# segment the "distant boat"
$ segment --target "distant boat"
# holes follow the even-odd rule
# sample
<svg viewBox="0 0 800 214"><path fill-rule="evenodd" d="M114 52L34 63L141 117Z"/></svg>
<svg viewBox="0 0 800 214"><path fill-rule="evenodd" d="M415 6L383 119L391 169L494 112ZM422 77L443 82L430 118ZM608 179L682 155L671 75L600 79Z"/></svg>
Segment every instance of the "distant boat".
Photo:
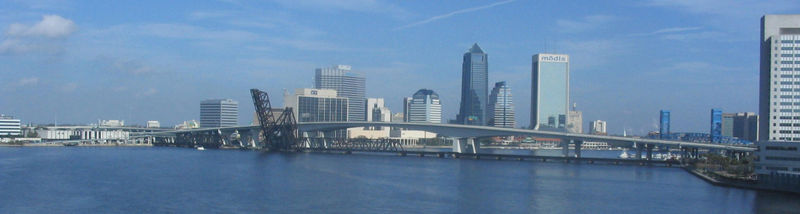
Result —
<svg viewBox="0 0 800 214"><path fill-rule="evenodd" d="M201 146L197 147L196 149L201 151L205 150L205 148Z"/></svg>
<svg viewBox="0 0 800 214"><path fill-rule="evenodd" d="M620 155L619 154L619 158L624 159L628 159L629 157L629 155L627 153L627 149L624 149Z"/></svg>

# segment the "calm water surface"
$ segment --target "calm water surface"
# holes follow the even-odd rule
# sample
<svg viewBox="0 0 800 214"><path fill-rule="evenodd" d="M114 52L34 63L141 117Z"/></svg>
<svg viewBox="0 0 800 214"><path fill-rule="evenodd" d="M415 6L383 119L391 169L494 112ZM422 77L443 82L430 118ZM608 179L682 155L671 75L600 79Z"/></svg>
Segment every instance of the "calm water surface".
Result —
<svg viewBox="0 0 800 214"><path fill-rule="evenodd" d="M677 168L576 164L457 159L448 159L370 155L312 154L288 154L217 150L198 151L180 148L100 148L78 147L28 148L0 147L0 213L139 213L144 212L167 213L229 213L233 212L306 213L776 213L800 212L800 196L713 186Z"/></svg>

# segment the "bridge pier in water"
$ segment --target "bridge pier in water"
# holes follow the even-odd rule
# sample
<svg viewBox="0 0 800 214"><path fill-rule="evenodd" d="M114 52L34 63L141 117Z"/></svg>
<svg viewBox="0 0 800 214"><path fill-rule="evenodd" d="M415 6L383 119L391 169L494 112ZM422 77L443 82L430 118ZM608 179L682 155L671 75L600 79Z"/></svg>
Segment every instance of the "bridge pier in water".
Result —
<svg viewBox="0 0 800 214"><path fill-rule="evenodd" d="M479 144L480 143L475 141L475 138L471 137L467 138L454 138L453 141L453 152L458 153L466 153L477 154L480 152L480 148Z"/></svg>

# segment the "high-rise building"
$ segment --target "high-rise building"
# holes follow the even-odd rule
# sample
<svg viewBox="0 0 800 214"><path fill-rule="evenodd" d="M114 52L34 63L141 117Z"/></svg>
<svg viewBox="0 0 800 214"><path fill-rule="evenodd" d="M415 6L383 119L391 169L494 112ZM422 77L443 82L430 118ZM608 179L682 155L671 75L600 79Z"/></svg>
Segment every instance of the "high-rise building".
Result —
<svg viewBox="0 0 800 214"><path fill-rule="evenodd" d="M365 90L365 77L360 73L351 70L351 66L347 65L338 65L333 67L321 68L317 68L315 75L315 89L331 89L335 90L338 96L348 98L348 121L366 121L366 116L367 114L365 109L366 105Z"/></svg>
<svg viewBox="0 0 800 214"><path fill-rule="evenodd" d="M475 43L463 57L462 74L460 109L457 118L458 123L470 125L487 125L486 117L487 113L486 111L488 90L488 55Z"/></svg>
<svg viewBox="0 0 800 214"><path fill-rule="evenodd" d="M285 106L292 108L297 122L318 122L341 121L348 121L348 111L349 107L348 98L337 96L337 91L330 89L312 89L304 88L302 89L296 89L294 94L284 98Z"/></svg>
<svg viewBox="0 0 800 214"><path fill-rule="evenodd" d="M208 99L210 100L205 100L200 103L200 126L204 128L223 127L230 127L238 125L238 102L231 99Z"/></svg>
<svg viewBox="0 0 800 214"><path fill-rule="evenodd" d="M409 121L408 118L410 114L409 113L412 97L404 97L403 102L403 122L407 122Z"/></svg>
<svg viewBox="0 0 800 214"><path fill-rule="evenodd" d="M21 122L19 119L15 119L14 117L4 115L0 115L0 136L20 136L21 134Z"/></svg>
<svg viewBox="0 0 800 214"><path fill-rule="evenodd" d="M665 139L669 138L670 132L670 111L666 110L661 110L660 113L659 139Z"/></svg>
<svg viewBox="0 0 800 214"><path fill-rule="evenodd" d="M366 106L367 117L367 121L376 122L390 122L392 115L390 110L385 106L383 98L368 98Z"/></svg>
<svg viewBox="0 0 800 214"><path fill-rule="evenodd" d="M722 137L722 114L723 114L721 109L711 109L711 117L710 122L711 120L710 133L710 141L714 143L718 143L721 141Z"/></svg>
<svg viewBox="0 0 800 214"><path fill-rule="evenodd" d="M759 127L757 127L759 140L756 144L760 148L754 153L757 157L754 168L760 182L768 183L774 186L782 186L787 188L791 186L797 187L797 181L800 177L800 152L797 148L800 144L800 130L796 130L800 123L800 111L795 103L800 103L800 88L796 88L800 82L796 78L800 73L800 14L793 15L766 15L761 18L760 63L759 106L760 116Z"/></svg>
<svg viewBox="0 0 800 214"><path fill-rule="evenodd" d="M796 78L800 73L800 38L800 15L765 15L761 21L761 41L759 111L761 116L760 126L761 130L759 136L761 141L787 141L800 142L800 131L793 131L800 123L800 111L794 103L800 103L800 89L796 88L800 81Z"/></svg>
<svg viewBox="0 0 800 214"><path fill-rule="evenodd" d="M733 137L734 118L736 114L728 113L723 113L721 117L721 135L724 137Z"/></svg>
<svg viewBox="0 0 800 214"><path fill-rule="evenodd" d="M577 111L575 102L573 105L572 110L570 110L568 114L567 125L567 131L570 133L583 133L582 130L582 113L581 111Z"/></svg>
<svg viewBox="0 0 800 214"><path fill-rule="evenodd" d="M428 89L419 89L413 96L410 104L409 111L408 122L417 123L441 123L441 111L442 107L439 99L439 95L433 91Z"/></svg>
<svg viewBox="0 0 800 214"><path fill-rule="evenodd" d="M607 122L605 121L599 120L595 120L590 123L590 132L591 134L600 135L607 135Z"/></svg>
<svg viewBox="0 0 800 214"><path fill-rule="evenodd" d="M758 140L758 115L752 112L742 112L738 113L722 113L722 136L730 137L734 137L740 139L755 142Z"/></svg>
<svg viewBox="0 0 800 214"><path fill-rule="evenodd" d="M530 119L532 128L537 130L560 131L566 131L569 97L569 59L568 55L556 54L547 54L541 53L533 56L532 70L531 109Z"/></svg>
<svg viewBox="0 0 800 214"><path fill-rule="evenodd" d="M514 128L516 124L515 119L514 107L511 89L504 80L496 83L489 97L490 104L487 106L488 116L488 125L497 127Z"/></svg>

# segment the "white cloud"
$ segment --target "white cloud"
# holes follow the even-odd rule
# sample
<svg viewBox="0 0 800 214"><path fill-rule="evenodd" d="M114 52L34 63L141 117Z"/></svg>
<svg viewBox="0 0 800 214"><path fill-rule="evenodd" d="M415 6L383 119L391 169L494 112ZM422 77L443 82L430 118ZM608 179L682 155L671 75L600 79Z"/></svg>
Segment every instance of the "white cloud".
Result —
<svg viewBox="0 0 800 214"><path fill-rule="evenodd" d="M154 88L147 88L149 89L140 92L136 94L136 95L140 97L143 96L149 96L154 95L159 92L158 91L158 90Z"/></svg>
<svg viewBox="0 0 800 214"><path fill-rule="evenodd" d="M57 15L44 15L41 21L31 26L25 25L26 24L15 23L11 24L6 31L6 35L12 37L37 37L60 38L66 37L72 34L77 28L73 21Z"/></svg>
<svg viewBox="0 0 800 214"><path fill-rule="evenodd" d="M508 0L502 1L486 5L459 10L440 15L434 16L425 20L398 27L393 30L400 30L417 26L426 24L437 20L444 19L460 14L473 12L491 8L497 6L506 4L516 1L514 0Z"/></svg>
<svg viewBox="0 0 800 214"><path fill-rule="evenodd" d="M646 33L633 34L632 36L640 36L657 35L662 34L679 33L684 32L701 30L703 28L701 27L673 27L671 28L665 28L657 30L652 32Z"/></svg>
<svg viewBox="0 0 800 214"><path fill-rule="evenodd" d="M24 86L35 85L39 82L39 78L37 77L31 77L27 78L24 78L20 79L17 83L18 86Z"/></svg>
<svg viewBox="0 0 800 214"><path fill-rule="evenodd" d="M330 12L343 11L350 11L370 13L388 14L394 17L402 18L408 16L408 12L403 9L392 4L377 0L333 0L335 1L327 0L273 0L276 2L288 8L303 8L316 11Z"/></svg>
<svg viewBox="0 0 800 214"><path fill-rule="evenodd" d="M63 52L63 47L64 39L72 34L77 28L73 21L69 20L57 15L44 15L40 21L32 25L28 25L17 23L10 24L5 32L5 38L0 45L0 54L13 54L33 52L40 52L54 54Z"/></svg>
<svg viewBox="0 0 800 214"><path fill-rule="evenodd" d="M582 32L597 29L610 22L616 19L614 16L604 15L594 15L592 16L587 16L580 20L574 21L576 20L557 20L556 23L560 31L567 32Z"/></svg>

